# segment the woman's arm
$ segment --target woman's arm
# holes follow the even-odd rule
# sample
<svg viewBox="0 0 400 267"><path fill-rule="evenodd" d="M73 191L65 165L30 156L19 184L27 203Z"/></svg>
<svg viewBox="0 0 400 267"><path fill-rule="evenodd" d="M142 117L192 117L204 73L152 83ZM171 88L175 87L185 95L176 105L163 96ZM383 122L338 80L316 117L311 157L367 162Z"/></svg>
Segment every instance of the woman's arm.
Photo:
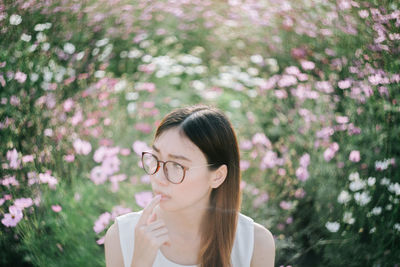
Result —
<svg viewBox="0 0 400 267"><path fill-rule="evenodd" d="M122 267L124 266L122 253L120 243L118 226L117 226L115 222L107 231L106 235L105 236L105 256L106 266L109 267Z"/></svg>
<svg viewBox="0 0 400 267"><path fill-rule="evenodd" d="M254 223L254 247L253 254L251 262L251 267L273 267L275 259L275 244L274 239L270 231L265 228L259 224Z"/></svg>

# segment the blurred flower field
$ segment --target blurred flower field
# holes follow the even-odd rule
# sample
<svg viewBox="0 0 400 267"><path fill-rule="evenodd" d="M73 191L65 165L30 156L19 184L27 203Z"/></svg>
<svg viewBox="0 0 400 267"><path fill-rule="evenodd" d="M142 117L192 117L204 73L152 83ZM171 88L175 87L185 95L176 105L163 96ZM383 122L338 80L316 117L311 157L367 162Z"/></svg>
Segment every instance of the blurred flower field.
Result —
<svg viewBox="0 0 400 267"><path fill-rule="evenodd" d="M297 1L247 0L209 1L170 0L166 1L124 0L72 0L20 1L2 0L0 4L0 230L0 266L104 266L104 234L117 215L141 209L152 197L149 179L139 167L139 154L150 145L156 127L162 117L174 108L199 103L217 106L229 116L237 132L241 151L242 185L242 211L271 230L276 242L276 266L400 266L400 6L396 1L302 0Z"/></svg>

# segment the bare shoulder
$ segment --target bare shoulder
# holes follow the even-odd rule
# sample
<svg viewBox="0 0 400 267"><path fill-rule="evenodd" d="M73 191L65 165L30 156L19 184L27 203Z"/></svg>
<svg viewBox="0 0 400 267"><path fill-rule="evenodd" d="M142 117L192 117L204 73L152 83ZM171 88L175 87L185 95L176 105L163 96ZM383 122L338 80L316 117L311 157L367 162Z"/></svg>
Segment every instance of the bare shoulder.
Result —
<svg viewBox="0 0 400 267"><path fill-rule="evenodd" d="M275 259L275 244L273 236L270 231L263 226L257 223L254 223L254 247L253 254L251 262L251 267L256 267L260 266L267 267L273 267Z"/></svg>
<svg viewBox="0 0 400 267"><path fill-rule="evenodd" d="M110 228L106 231L104 246L105 244L105 256L106 266L109 267L122 267L124 266L123 262L123 258L120 243L118 225L115 223L110 226Z"/></svg>

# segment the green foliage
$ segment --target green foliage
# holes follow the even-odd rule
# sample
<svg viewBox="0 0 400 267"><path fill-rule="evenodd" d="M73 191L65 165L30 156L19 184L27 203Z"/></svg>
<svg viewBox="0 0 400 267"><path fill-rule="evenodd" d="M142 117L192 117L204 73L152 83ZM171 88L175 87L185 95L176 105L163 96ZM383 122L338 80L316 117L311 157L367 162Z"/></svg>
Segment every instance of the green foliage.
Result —
<svg viewBox="0 0 400 267"><path fill-rule="evenodd" d="M173 108L198 103L215 105L227 114L236 130L241 148L243 191L242 211L271 230L276 239L276 266L398 266L400 262L398 246L400 227L399 197L400 113L399 7L395 2L299 1L278 2L260 1L255 5L212 2L181 2L108 1L44 1L40 2L8 1L0 5L0 137L1 141L0 154L0 218L5 219L21 199L28 198L34 201L21 209L23 217L15 226L0 225L0 264L6 266L104 266L103 236L117 215L142 208L134 196L151 189L139 165L136 145L151 144L154 131L161 118ZM117 168L109 174L95 173L105 162L102 152L113 160L108 169Z"/></svg>

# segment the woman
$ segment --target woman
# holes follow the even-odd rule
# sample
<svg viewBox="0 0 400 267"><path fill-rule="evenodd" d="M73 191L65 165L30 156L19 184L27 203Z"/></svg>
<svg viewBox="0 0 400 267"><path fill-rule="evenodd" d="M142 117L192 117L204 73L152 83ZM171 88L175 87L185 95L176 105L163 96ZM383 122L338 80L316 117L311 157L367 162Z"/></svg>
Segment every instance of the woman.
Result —
<svg viewBox="0 0 400 267"><path fill-rule="evenodd" d="M107 266L142 267L152 266L156 267L179 266L223 267L274 266L275 247L272 235L268 230L240 212L240 185L239 152L235 133L227 117L220 111L212 107L198 105L175 110L167 115L160 124L155 135L152 151L147 151L142 154L142 163L144 170L150 175L153 192L157 195L143 211L129 213L116 218L116 222L108 229L105 239L105 257Z"/></svg>

